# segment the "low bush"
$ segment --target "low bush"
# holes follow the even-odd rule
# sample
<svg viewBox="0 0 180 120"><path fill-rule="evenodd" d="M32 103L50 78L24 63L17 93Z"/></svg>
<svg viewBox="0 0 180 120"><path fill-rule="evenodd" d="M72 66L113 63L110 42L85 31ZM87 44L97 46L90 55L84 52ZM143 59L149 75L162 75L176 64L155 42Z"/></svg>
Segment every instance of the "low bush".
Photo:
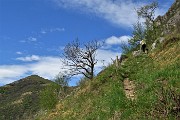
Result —
<svg viewBox="0 0 180 120"><path fill-rule="evenodd" d="M43 109L49 110L54 108L58 101L58 95L60 88L61 87L57 84L52 84L48 86L46 87L48 88L46 88L40 92L40 104Z"/></svg>

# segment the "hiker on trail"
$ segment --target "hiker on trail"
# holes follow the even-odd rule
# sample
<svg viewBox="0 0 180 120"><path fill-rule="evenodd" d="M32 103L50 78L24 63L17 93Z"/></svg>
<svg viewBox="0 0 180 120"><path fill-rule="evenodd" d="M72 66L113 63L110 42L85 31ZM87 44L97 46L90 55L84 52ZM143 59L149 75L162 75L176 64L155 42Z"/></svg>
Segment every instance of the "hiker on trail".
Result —
<svg viewBox="0 0 180 120"><path fill-rule="evenodd" d="M140 41L141 49L144 53L146 50L146 44L145 40L141 40L143 41Z"/></svg>

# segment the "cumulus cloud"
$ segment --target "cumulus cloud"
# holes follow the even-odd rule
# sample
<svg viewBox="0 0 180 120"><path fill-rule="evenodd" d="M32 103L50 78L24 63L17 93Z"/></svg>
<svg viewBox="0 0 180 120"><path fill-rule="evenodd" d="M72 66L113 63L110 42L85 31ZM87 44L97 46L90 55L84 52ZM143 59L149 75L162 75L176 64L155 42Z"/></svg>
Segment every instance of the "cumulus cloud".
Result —
<svg viewBox="0 0 180 120"><path fill-rule="evenodd" d="M32 56L20 57L15 59L18 60L26 62L36 61L40 60L40 57L36 55L30 55Z"/></svg>
<svg viewBox="0 0 180 120"><path fill-rule="evenodd" d="M129 39L132 37L130 36L121 36L119 37L113 36L110 37L105 40L106 45L107 44L112 45L123 44L127 44Z"/></svg>

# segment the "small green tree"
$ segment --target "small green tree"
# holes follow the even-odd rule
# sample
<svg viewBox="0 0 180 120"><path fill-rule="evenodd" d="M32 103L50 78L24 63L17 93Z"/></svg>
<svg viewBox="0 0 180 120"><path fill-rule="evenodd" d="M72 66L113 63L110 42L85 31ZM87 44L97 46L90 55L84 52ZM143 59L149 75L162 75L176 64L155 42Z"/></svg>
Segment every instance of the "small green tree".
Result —
<svg viewBox="0 0 180 120"><path fill-rule="evenodd" d="M60 73L57 75L56 76L54 80L54 82L58 84L59 86L60 84L60 87L58 91L57 90L58 94L59 99L60 98L65 97L68 89L68 83L70 79L70 77L69 76L64 74L65 73Z"/></svg>
<svg viewBox="0 0 180 120"><path fill-rule="evenodd" d="M142 39L146 39L147 41L145 42L150 43L156 39L158 35L159 31L159 30L155 22L155 11L158 6L158 3L156 2L154 2L148 5L146 5L137 9L138 21L137 23L133 25L134 30L133 31L133 36L129 41L129 42L132 47L132 48L136 48L139 44L139 43ZM144 19L146 21L144 22L140 22L140 18Z"/></svg>
<svg viewBox="0 0 180 120"><path fill-rule="evenodd" d="M70 77L62 73L59 73L59 74L55 76L54 81L56 83L63 87L68 86L68 84Z"/></svg>
<svg viewBox="0 0 180 120"><path fill-rule="evenodd" d="M145 19L144 26L145 24L145 29L144 33L145 31L144 37L147 39L145 40L149 40L146 42L151 42L155 40L157 38L158 32L159 31L157 26L155 22L155 11L158 7L158 3L156 2L152 2L151 4L147 5L144 6L138 9L137 10L138 17L141 18Z"/></svg>
<svg viewBox="0 0 180 120"><path fill-rule="evenodd" d="M129 54L127 53L131 52L132 48L133 49L132 45L130 45L126 43L121 43L120 47L122 50L122 54ZM128 40L129 42L132 38Z"/></svg>
<svg viewBox="0 0 180 120"><path fill-rule="evenodd" d="M135 48L138 44L139 46L139 42L143 39L144 39L145 35L145 29L143 25L141 25L143 24L138 21L137 23L133 25L133 29L134 28L132 35L133 33L133 37L130 39L128 40L130 41L128 41L133 48Z"/></svg>

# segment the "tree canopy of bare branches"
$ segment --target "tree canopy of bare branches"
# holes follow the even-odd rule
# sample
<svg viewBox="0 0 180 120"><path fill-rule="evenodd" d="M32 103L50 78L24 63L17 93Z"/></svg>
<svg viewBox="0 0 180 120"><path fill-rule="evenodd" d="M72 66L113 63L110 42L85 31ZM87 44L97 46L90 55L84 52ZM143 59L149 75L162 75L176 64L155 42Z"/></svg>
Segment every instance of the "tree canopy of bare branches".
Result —
<svg viewBox="0 0 180 120"><path fill-rule="evenodd" d="M81 46L80 42L77 40L76 40L72 42L67 44L64 49L64 53L63 55L65 58L63 62L65 66L67 66L71 76L75 75L82 74L87 78L89 79L93 79L94 75L94 67L97 62L96 56L96 52L102 45L102 43L95 41L91 41L85 44L83 45L85 46Z"/></svg>

